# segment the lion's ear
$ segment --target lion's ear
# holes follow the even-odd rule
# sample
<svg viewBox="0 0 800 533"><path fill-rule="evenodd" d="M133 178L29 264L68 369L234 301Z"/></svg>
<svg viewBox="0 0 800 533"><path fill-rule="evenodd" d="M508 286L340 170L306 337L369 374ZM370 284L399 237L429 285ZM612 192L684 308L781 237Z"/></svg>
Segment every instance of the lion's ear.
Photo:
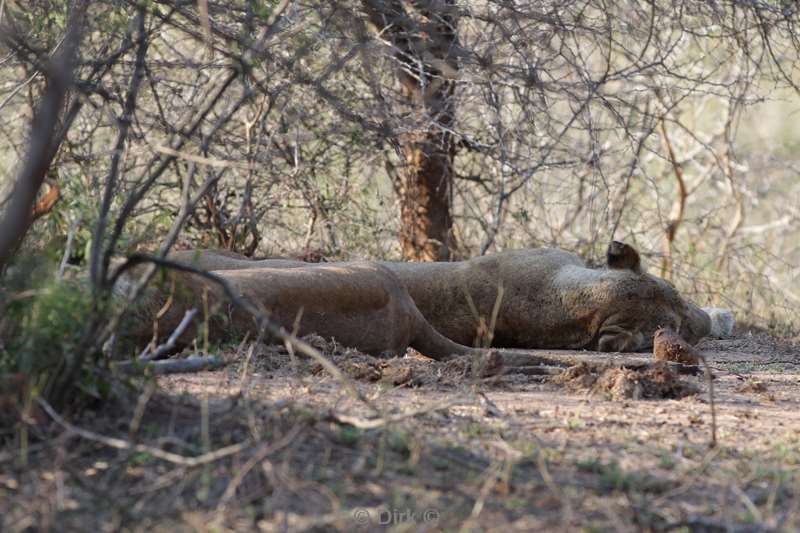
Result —
<svg viewBox="0 0 800 533"><path fill-rule="evenodd" d="M630 270L638 274L643 273L640 256L637 251L631 246L625 243L617 241L612 241L609 245L607 251L607 265L609 269L624 270Z"/></svg>

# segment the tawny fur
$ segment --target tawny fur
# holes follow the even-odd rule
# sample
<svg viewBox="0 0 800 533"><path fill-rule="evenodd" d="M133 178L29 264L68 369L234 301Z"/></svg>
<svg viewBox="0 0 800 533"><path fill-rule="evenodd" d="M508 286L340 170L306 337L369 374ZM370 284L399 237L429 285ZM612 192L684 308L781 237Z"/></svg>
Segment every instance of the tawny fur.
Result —
<svg viewBox="0 0 800 533"><path fill-rule="evenodd" d="M315 333L367 353L379 355L402 355L409 346L432 358L445 359L452 355L477 353L474 349L456 344L435 331L423 317L396 276L387 269L375 263L302 264L293 268L270 268L262 267L224 270L219 262L226 258L229 266L236 259L216 254L194 254L178 253L171 256L171 260L195 259L184 261L200 268L215 268L214 273L227 281L239 295L264 311L274 322L300 335ZM233 337L255 329L255 322L250 314L232 305L219 285L199 275L175 271L167 273L167 279L149 290L135 313L128 335L145 343L153 333L152 322L171 297L171 303L161 315L157 325L160 336L165 338L174 330L189 308L211 309L207 321L210 338L216 341L226 337ZM196 328L189 328L181 340L189 343L196 335Z"/></svg>
<svg viewBox="0 0 800 533"><path fill-rule="evenodd" d="M623 243L612 243L608 252L616 268L590 269L578 256L562 250L545 248L508 251L460 262L418 263L380 262L399 278L424 318L442 335L462 345L474 345L484 328L489 325L498 297L502 294L493 331L492 345L496 347L558 349L590 349L602 351L635 351L651 348L655 330L662 326L672 327L691 343L696 343L710 332L710 319L705 312L681 296L672 285L662 279L643 272L638 254L634 248ZM296 268L310 269L338 264L315 265L289 260L265 260L257 261L224 257L212 252L189 252L176 252L172 257L207 269ZM620 254L626 259L614 262Z"/></svg>
<svg viewBox="0 0 800 533"><path fill-rule="evenodd" d="M660 326L673 326L688 341L695 343L708 334L711 320L701 309L685 299L667 281L635 269L590 269L576 255L562 250L542 248L503 252L462 262L442 263L382 263L399 276L425 318L441 333L459 343L472 345L479 317L490 317L502 286L502 295L492 346L513 348L574 349L590 349L602 351L634 351L650 348L655 330Z"/></svg>

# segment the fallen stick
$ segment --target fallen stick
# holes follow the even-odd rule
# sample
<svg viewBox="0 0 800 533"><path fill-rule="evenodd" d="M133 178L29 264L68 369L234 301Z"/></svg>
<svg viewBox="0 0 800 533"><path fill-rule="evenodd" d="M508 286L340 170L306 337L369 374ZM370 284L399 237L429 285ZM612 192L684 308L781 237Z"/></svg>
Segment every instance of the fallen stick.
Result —
<svg viewBox="0 0 800 533"><path fill-rule="evenodd" d="M154 361L162 358L175 348L179 338L189 325L194 317L197 313L197 309L193 308L186 312L182 320L165 343L157 347L151 354L147 354L147 347L145 350L138 358L140 362L145 362Z"/></svg>
<svg viewBox="0 0 800 533"><path fill-rule="evenodd" d="M226 364L219 356L191 356L185 359L174 359L170 360L154 361L147 364L146 368L156 374L189 373L207 370L214 370L222 367Z"/></svg>
<svg viewBox="0 0 800 533"><path fill-rule="evenodd" d="M131 372L138 368L145 373L149 373L157 375L180 373L191 373L209 370L214 370L222 367L226 364L219 356L195 356L197 355L182 359L175 359L155 361L128 361L117 363L115 368L124 372Z"/></svg>
<svg viewBox="0 0 800 533"><path fill-rule="evenodd" d="M525 367L556 367L565 368L582 363L593 365L601 365L605 367L621 367L634 370L649 368L654 362L652 356L635 353L631 354L623 353L589 352L580 352L565 350L519 350L497 349L502 358L503 363L507 373L516 373L516 368ZM686 365L671 362L667 362L670 369L679 371L682 369L686 370Z"/></svg>

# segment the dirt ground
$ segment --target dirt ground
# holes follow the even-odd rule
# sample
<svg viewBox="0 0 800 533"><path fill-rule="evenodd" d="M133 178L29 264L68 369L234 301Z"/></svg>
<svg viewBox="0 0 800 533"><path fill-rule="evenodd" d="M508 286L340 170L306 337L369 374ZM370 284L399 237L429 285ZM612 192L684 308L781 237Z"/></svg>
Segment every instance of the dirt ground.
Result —
<svg viewBox="0 0 800 533"><path fill-rule="evenodd" d="M649 355L615 356L573 352L556 354L586 359L582 365L531 366L522 373L463 359L440 364L415 356L384 361L312 339L348 377L344 382L310 360L291 356L280 347L242 346L225 354L230 363L224 370L160 377L133 401L56 422L45 412L43 420L2 435L4 444L0 451L0 531L251 531L486 531L744 531L800 531L800 343L751 329L740 329L730 339L705 341L699 346L713 368L714 423L706 377L640 364ZM601 358L613 361L611 369L595 364Z"/></svg>

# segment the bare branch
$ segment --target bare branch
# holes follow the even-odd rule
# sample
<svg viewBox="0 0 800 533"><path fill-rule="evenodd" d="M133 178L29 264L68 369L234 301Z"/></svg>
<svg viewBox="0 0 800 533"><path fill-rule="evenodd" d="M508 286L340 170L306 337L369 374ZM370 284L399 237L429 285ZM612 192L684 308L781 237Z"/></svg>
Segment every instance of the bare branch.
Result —
<svg viewBox="0 0 800 533"><path fill-rule="evenodd" d="M47 86L32 122L28 148L24 164L15 182L13 192L0 220L0 270L7 264L27 232L33 218L33 208L36 197L46 177L57 148L54 144L61 108L72 83L72 74L80 39L80 26L86 10L86 0L78 3L71 10L64 44L59 52L49 63L46 72ZM9 28L0 28L4 32Z"/></svg>

